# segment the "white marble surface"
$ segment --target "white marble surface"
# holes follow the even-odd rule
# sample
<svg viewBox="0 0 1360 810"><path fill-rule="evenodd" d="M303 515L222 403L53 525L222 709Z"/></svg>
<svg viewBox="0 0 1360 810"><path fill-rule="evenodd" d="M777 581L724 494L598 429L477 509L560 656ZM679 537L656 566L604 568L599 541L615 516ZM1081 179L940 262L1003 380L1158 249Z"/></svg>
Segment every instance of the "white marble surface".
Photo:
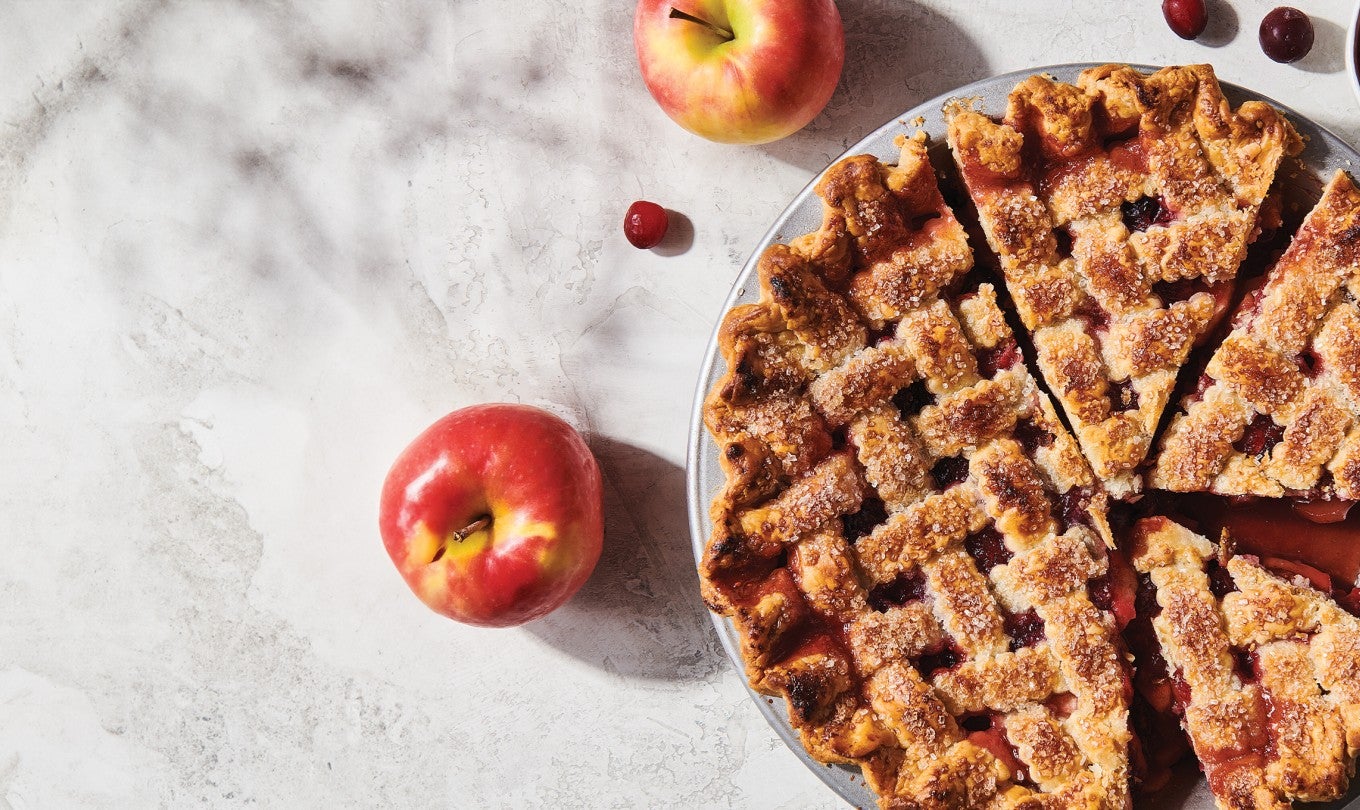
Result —
<svg viewBox="0 0 1360 810"><path fill-rule="evenodd" d="M838 800L773 736L724 657L698 597L684 515L682 466L692 390L705 343L740 262L783 206L827 160L893 115L939 92L997 72L1066 61L1213 62L1222 76L1273 96L1357 142L1360 112L1340 69L1348 2L1298 2L1318 19L1318 48L1302 66L1276 66L1258 52L1254 28L1273 2L1215 3L1209 46L1174 38L1153 3L843 0L848 66L830 108L804 132L762 149L707 144L675 127L650 100L635 70L629 2L67 3L18 0L0 5L0 652L0 808L206 806L837 806ZM378 488L391 458L425 424L454 407L495 399L550 407L588 432L606 475L608 530L604 559L583 593L556 614L517 630L472 630L433 615L411 596L384 554L375 527ZM638 197L681 211L689 223L657 251L635 251L620 235L622 211Z"/></svg>

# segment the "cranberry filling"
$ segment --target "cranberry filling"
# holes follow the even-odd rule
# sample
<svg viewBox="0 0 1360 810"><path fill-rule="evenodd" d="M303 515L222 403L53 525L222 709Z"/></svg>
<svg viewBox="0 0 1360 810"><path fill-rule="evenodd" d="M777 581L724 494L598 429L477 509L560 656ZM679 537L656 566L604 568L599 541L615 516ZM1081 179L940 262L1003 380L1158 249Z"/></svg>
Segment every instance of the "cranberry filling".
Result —
<svg viewBox="0 0 1360 810"><path fill-rule="evenodd" d="M904 420L916 415L927 405L931 402L932 398L924 380L920 380L900 390L893 396L892 400Z"/></svg>
<svg viewBox="0 0 1360 810"><path fill-rule="evenodd" d="M1149 197L1145 196L1134 201L1121 203L1121 212L1125 226L1131 231L1145 231L1155 225L1165 225L1171 222L1173 218L1172 212L1166 206L1163 197Z"/></svg>
<svg viewBox="0 0 1360 810"><path fill-rule="evenodd" d="M1238 649L1233 651L1235 672L1243 683L1251 683L1259 680L1258 667L1258 657L1255 652Z"/></svg>
<svg viewBox="0 0 1360 810"><path fill-rule="evenodd" d="M1058 512L1062 524L1061 528L1064 532L1073 525L1082 525L1092 529L1090 513L1091 492L1088 488L1080 487L1075 487L1058 497Z"/></svg>
<svg viewBox="0 0 1360 810"><path fill-rule="evenodd" d="M1237 451L1247 455L1259 457L1269 452L1283 437L1285 428L1276 424L1269 414L1258 414L1247 426L1242 436L1233 446Z"/></svg>
<svg viewBox="0 0 1360 810"><path fill-rule="evenodd" d="M1121 412L1138 409L1139 397L1130 380L1111 383L1108 390L1111 412Z"/></svg>
<svg viewBox="0 0 1360 810"><path fill-rule="evenodd" d="M1056 242L1056 252L1059 259L1070 258L1073 254L1072 246L1073 241L1069 231L1065 228L1059 228L1052 231Z"/></svg>
<svg viewBox="0 0 1360 810"><path fill-rule="evenodd" d="M1109 320L1109 314L1095 299L1088 297L1074 310L1074 316L1085 319L1090 330L1099 331L1105 330L1108 326Z"/></svg>
<svg viewBox="0 0 1360 810"><path fill-rule="evenodd" d="M881 327L877 329L870 329L867 334L866 339L866 344L872 346L877 345L894 338L897 326L895 322L888 321Z"/></svg>
<svg viewBox="0 0 1360 810"><path fill-rule="evenodd" d="M941 458L932 468L930 473L938 489L945 490L964 481L967 477L969 469L968 460L960 456Z"/></svg>
<svg viewBox="0 0 1360 810"><path fill-rule="evenodd" d="M1148 574L1139 574L1138 588L1135 599L1135 612L1140 617L1153 618L1160 614L1161 608L1156 599L1156 590Z"/></svg>
<svg viewBox="0 0 1360 810"><path fill-rule="evenodd" d="M1051 445L1054 439L1053 434L1030 419L1017 422L1012 435L1014 439L1020 443L1022 447L1029 455L1033 455L1038 448Z"/></svg>
<svg viewBox="0 0 1360 810"><path fill-rule="evenodd" d="M867 600L873 609L880 612L912 602L922 600L925 595L925 580L919 569L907 574L900 575L890 583L877 586L869 591Z"/></svg>
<svg viewBox="0 0 1360 810"><path fill-rule="evenodd" d="M977 359L979 374L986 378L993 378L997 371L1013 367L1020 359L1019 351L1017 343L1014 339L1006 339L990 349L983 349L978 352Z"/></svg>
<svg viewBox="0 0 1360 810"><path fill-rule="evenodd" d="M923 655L914 662L915 667L923 679L929 680L934 673L944 670L950 670L956 667L962 661L962 657L952 644L947 644L939 652Z"/></svg>
<svg viewBox="0 0 1360 810"><path fill-rule="evenodd" d="M977 732L986 731L992 728L993 723L991 715L985 714L973 714L966 715L960 719L959 724L965 730L971 732Z"/></svg>
<svg viewBox="0 0 1360 810"><path fill-rule="evenodd" d="M883 501L875 496L864 499L858 512L842 516L843 531L845 539L852 543L862 537L871 533L875 527L886 521L888 516Z"/></svg>
<svg viewBox="0 0 1360 810"><path fill-rule="evenodd" d="M1214 596L1220 600L1229 593L1236 591L1237 587L1229 571L1215 561L1208 564L1208 574L1210 589Z"/></svg>
<svg viewBox="0 0 1360 810"><path fill-rule="evenodd" d="M1031 609L1020 613L1005 615L1004 620L1005 629L1010 639L1010 650L1014 651L1024 647L1030 647L1045 639L1045 626L1043 620L1035 610Z"/></svg>
<svg viewBox="0 0 1360 810"><path fill-rule="evenodd" d="M831 440L831 450L833 453L845 450L851 446L851 443L848 434L848 429L845 425L830 432Z"/></svg>
<svg viewBox="0 0 1360 810"><path fill-rule="evenodd" d="M1007 563L1013 556L1010 550L1005 545L1003 536L993 528L989 526L978 533L970 536L965 540L965 548L977 563L979 571L985 574L995 567Z"/></svg>
<svg viewBox="0 0 1360 810"><path fill-rule="evenodd" d="M1301 372L1306 376L1310 378L1315 378L1321 374L1323 369L1323 362L1321 357L1312 350L1309 350L1299 354L1296 358L1296 362Z"/></svg>

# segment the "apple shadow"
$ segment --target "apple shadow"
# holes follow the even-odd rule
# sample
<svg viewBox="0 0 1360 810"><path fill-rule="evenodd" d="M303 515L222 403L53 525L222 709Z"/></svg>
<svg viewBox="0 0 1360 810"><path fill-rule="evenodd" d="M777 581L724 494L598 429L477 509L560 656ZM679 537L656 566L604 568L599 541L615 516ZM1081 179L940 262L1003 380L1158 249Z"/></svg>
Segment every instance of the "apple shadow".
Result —
<svg viewBox="0 0 1360 810"><path fill-rule="evenodd" d="M699 594L699 581L689 538L683 469L645 450L596 433L588 438L604 477L605 539L601 559L589 580L571 600L548 616L525 625L525 629L550 646L610 673L629 678L672 681L701 681L730 666Z"/></svg>
<svg viewBox="0 0 1360 810"><path fill-rule="evenodd" d="M818 172L846 149L897 115L934 96L987 76L990 70L985 56L968 34L944 16L915 2L884 3L879 0L838 0L845 33L845 61L841 79L826 108L807 127L779 141L759 147L774 158L811 172Z"/></svg>

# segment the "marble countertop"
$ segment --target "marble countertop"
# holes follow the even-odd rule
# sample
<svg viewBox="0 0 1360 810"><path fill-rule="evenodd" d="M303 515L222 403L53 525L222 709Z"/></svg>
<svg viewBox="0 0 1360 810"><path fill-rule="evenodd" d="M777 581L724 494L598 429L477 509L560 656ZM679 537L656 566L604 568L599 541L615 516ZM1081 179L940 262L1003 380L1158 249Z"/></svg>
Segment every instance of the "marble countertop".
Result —
<svg viewBox="0 0 1360 810"><path fill-rule="evenodd" d="M1295 67L1269 63L1256 46L1255 25L1274 2L1210 3L1215 20L1203 42L1181 42L1166 29L1156 4L1067 3L1056 0L840 0L847 33L846 71L828 109L804 131L765 148L708 144L673 125L647 95L635 67L629 1L436 3L17 2L0 5L0 668L0 808L207 806L663 806L836 807L840 801L780 742L748 698L699 601L685 516L683 464L692 395L704 348L739 265L786 203L830 158L903 110L960 84L1015 69L1067 61L1212 62L1223 79L1248 85L1360 143L1360 112L1342 68L1347 2L1300 2L1318 24L1315 52ZM606 477L607 547L592 580L564 609L516 630L482 630L441 619L410 596L376 535L377 490L393 457L424 425L457 406L498 399L544 406L586 430ZM644 197L684 215L660 249L639 252L621 237L623 210Z"/></svg>

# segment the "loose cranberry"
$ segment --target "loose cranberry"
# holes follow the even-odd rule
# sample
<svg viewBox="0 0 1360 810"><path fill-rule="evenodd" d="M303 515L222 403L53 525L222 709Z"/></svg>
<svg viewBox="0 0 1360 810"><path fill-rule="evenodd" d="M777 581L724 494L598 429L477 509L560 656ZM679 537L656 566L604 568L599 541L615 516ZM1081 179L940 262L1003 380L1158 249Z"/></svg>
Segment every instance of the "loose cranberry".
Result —
<svg viewBox="0 0 1360 810"><path fill-rule="evenodd" d="M985 574L995 567L1006 563L1014 556L1005 545L1003 536L993 528L987 527L977 534L971 535L965 540L965 548L976 562L980 571Z"/></svg>
<svg viewBox="0 0 1360 810"><path fill-rule="evenodd" d="M1154 225L1164 225L1172 222L1172 216L1161 197L1142 197L1135 201L1121 203L1121 210L1124 223L1130 231L1145 231Z"/></svg>
<svg viewBox="0 0 1360 810"><path fill-rule="evenodd" d="M624 233L629 242L637 248L646 249L654 247L662 241L668 228L668 217L666 209L655 203L647 201L636 201L628 208L624 222Z"/></svg>
<svg viewBox="0 0 1360 810"><path fill-rule="evenodd" d="M1308 54L1314 44L1314 29L1310 19L1304 12L1292 7L1277 7L1265 16L1259 28L1259 39L1262 50L1271 60L1282 63L1290 63L1298 61Z"/></svg>
<svg viewBox="0 0 1360 810"><path fill-rule="evenodd" d="M1162 11L1167 23L1173 32L1182 39L1193 40L1203 32L1207 24L1207 11L1203 0L1163 0Z"/></svg>
<svg viewBox="0 0 1360 810"><path fill-rule="evenodd" d="M944 490L963 482L967 477L969 469L968 460L960 456L941 458L932 468L930 473L938 489Z"/></svg>

